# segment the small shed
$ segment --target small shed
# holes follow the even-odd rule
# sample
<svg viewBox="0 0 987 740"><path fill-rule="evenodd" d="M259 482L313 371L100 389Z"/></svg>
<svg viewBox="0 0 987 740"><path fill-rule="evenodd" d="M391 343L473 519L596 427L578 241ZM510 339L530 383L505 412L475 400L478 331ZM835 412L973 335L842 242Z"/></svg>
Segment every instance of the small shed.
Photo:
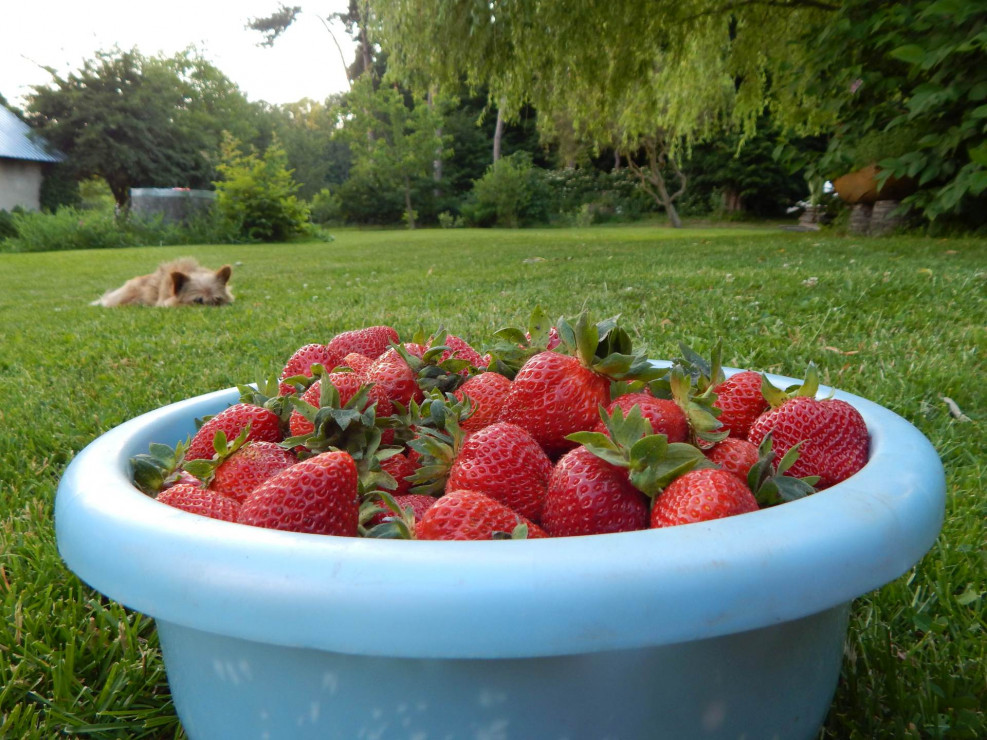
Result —
<svg viewBox="0 0 987 740"><path fill-rule="evenodd" d="M40 210L40 192L46 166L60 161L64 158L61 154L47 150L44 142L38 137L32 137L30 127L7 108L0 104L0 210L10 210L18 206L30 210Z"/></svg>

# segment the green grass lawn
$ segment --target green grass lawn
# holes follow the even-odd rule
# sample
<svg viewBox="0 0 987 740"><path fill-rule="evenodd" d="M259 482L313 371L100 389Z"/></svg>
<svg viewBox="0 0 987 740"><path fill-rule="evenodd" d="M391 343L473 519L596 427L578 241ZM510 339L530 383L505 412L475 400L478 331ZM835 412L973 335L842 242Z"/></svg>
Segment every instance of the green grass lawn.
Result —
<svg viewBox="0 0 987 740"><path fill-rule="evenodd" d="M166 248L0 255L0 704L0 738L49 738L65 734L105 738L182 737L171 702L152 620L99 597L65 569L57 554L51 515L56 486L66 463L93 438L133 416L171 402L275 373L295 348L362 325L390 324L403 334L440 326L481 344L497 327L522 324L536 303L553 315L575 315L584 305L597 317L619 313L627 330L654 357L670 356L682 340L705 353L717 337L723 337L725 364L801 376L809 359L819 364L823 382L877 401L912 421L936 445L947 470L948 494L945 524L936 546L911 572L854 603L842 674L823 738L987 738L987 563L985 559L987 395L983 360L987 339L987 241L900 237L869 239L783 232L777 228L691 229L676 231L652 226L528 231L338 231L334 243ZM211 267L233 262L236 303L223 309L101 309L87 305L105 290L185 253ZM970 420L953 418L943 397L951 398Z"/></svg>

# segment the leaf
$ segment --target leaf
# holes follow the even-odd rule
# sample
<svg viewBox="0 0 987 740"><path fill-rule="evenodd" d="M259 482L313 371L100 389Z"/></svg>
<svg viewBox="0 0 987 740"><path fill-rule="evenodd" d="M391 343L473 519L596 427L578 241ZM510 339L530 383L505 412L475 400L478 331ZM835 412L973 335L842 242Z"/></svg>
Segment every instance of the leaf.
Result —
<svg viewBox="0 0 987 740"><path fill-rule="evenodd" d="M924 48L916 44L909 44L897 48L888 53L888 55L912 65L922 66L926 58L926 52Z"/></svg>
<svg viewBox="0 0 987 740"><path fill-rule="evenodd" d="M972 161L983 166L987 167L987 141L984 141L977 146L969 148L968 153Z"/></svg>

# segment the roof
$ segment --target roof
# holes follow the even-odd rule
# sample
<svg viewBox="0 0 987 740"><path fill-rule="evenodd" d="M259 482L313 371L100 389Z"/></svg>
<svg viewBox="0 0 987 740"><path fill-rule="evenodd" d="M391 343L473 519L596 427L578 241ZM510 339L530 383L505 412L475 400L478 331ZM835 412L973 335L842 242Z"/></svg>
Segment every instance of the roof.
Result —
<svg viewBox="0 0 987 740"><path fill-rule="evenodd" d="M46 162L59 162L65 157L57 152L50 152L45 149L44 142L39 138L30 136L31 130L29 126L18 118L14 113L0 105L0 158L5 158Z"/></svg>

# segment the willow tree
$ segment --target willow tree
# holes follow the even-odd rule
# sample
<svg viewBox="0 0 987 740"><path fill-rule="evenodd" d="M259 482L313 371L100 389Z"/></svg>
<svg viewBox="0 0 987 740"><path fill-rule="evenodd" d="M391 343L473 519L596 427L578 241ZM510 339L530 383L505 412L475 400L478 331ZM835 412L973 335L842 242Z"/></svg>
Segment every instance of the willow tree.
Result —
<svg viewBox="0 0 987 740"><path fill-rule="evenodd" d="M662 165L727 124L751 134L758 118L770 104L775 116L797 124L802 131L813 127L813 115L826 112L806 105L807 88L801 61L805 46L795 41L838 7L821 0L654 0L646 4L633 0L588 0L578 3L555 0L382 0L375 4L382 48L388 50L390 71L414 79L488 87L491 102L512 117L528 102L540 112L543 121L565 119L582 140L598 148L614 147L637 164L643 183L651 183L658 200L670 207L674 192L665 186Z"/></svg>

